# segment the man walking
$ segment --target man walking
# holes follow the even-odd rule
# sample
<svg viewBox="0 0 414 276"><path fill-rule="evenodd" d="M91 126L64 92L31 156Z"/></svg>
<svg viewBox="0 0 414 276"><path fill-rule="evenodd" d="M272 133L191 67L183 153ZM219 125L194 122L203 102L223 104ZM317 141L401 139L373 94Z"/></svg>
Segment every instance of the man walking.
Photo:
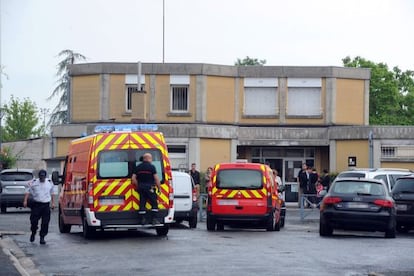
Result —
<svg viewBox="0 0 414 276"><path fill-rule="evenodd" d="M30 242L34 242L36 233L38 228L38 223L41 218L40 239L40 244L46 244L45 237L48 233L48 229L50 220L50 213L51 215L50 207L54 210L53 185L50 179L46 178L47 172L43 169L39 171L38 176L39 178L34 180L30 183L25 195L23 205L23 206L27 208L29 195L32 195L34 201L31 207L31 213L30 217L31 225L31 231Z"/></svg>
<svg viewBox="0 0 414 276"><path fill-rule="evenodd" d="M199 171L196 170L196 164L194 163L192 163L190 172L189 172L195 184L195 186L197 190L197 194L201 193L200 192L200 175Z"/></svg>
<svg viewBox="0 0 414 276"><path fill-rule="evenodd" d="M155 167L152 163L152 155L149 153L145 153L142 158L142 163L138 165L135 171L132 176L132 184L135 185L140 196L140 200L139 213L143 218L142 219L141 224L146 224L146 208L145 206L148 199L151 206L151 219L153 225L160 224L156 217L158 210L157 194L155 189L155 185L158 189L159 192L161 188L160 181Z"/></svg>

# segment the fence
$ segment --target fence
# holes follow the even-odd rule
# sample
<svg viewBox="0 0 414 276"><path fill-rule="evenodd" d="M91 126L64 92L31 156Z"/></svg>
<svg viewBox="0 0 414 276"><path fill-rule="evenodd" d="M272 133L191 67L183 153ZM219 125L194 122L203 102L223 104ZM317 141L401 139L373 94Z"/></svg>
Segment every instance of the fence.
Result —
<svg viewBox="0 0 414 276"><path fill-rule="evenodd" d="M300 217L302 221L308 216L313 213L314 213L315 210L319 212L319 208L322 201L322 197L321 197L316 194L302 194L300 200ZM309 209L311 210L304 210L306 209L310 208Z"/></svg>

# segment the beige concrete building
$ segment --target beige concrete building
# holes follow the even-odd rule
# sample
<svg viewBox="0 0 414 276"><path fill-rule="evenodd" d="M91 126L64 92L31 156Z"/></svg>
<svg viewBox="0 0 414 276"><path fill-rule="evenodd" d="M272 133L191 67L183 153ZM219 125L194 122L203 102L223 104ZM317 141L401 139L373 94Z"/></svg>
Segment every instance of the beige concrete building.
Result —
<svg viewBox="0 0 414 276"><path fill-rule="evenodd" d="M280 171L289 191L296 191L296 175L304 161L320 170L326 168L333 172L347 169L349 158L355 156L358 167L401 167L414 169L414 127L379 127L369 126L369 87L370 71L366 69L331 67L243 66L228 66L205 64L169 64L147 63L142 64L139 78L137 63L93 63L72 65L71 69L70 124L53 127L53 157L65 156L70 141L85 133L90 134L96 124L155 123L165 135L174 168L187 168L194 161L202 171L216 163L244 159L255 162L266 162Z"/></svg>

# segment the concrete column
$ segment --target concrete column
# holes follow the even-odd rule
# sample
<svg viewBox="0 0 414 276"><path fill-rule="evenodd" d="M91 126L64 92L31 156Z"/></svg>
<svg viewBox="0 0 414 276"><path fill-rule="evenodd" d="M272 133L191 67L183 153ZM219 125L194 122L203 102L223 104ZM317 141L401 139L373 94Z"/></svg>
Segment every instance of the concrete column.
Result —
<svg viewBox="0 0 414 276"><path fill-rule="evenodd" d="M149 91L149 95L150 99L149 100L149 121L156 121L156 89L155 91L156 83L156 76L154 75L150 75Z"/></svg>
<svg viewBox="0 0 414 276"><path fill-rule="evenodd" d="M284 124L286 123L286 119L287 99L287 78L279 78L279 84L278 88L279 96L279 120L280 124Z"/></svg>
<svg viewBox="0 0 414 276"><path fill-rule="evenodd" d="M336 78L326 78L326 88L325 94L326 92L325 99L325 110L324 115L326 124L335 124L336 122L335 113L336 115Z"/></svg>
<svg viewBox="0 0 414 276"><path fill-rule="evenodd" d="M234 121L236 124L239 123L240 111L240 78L236 77L234 80Z"/></svg>
<svg viewBox="0 0 414 276"><path fill-rule="evenodd" d="M365 80L364 85L364 123L365 125L369 125L369 98L370 86L370 82L369 80Z"/></svg>
<svg viewBox="0 0 414 276"><path fill-rule="evenodd" d="M231 162L235 162L238 158L237 153L238 140L236 139L232 139L231 142L230 156L230 160Z"/></svg>
<svg viewBox="0 0 414 276"><path fill-rule="evenodd" d="M188 156L189 168L191 165L191 163L196 163L199 168L201 159L200 148L200 138L189 138L188 151Z"/></svg>
<svg viewBox="0 0 414 276"><path fill-rule="evenodd" d="M336 156L337 158L336 149L336 142L335 140L331 140L330 142L329 140L329 171L332 172L336 172L337 168L336 163Z"/></svg>
<svg viewBox="0 0 414 276"><path fill-rule="evenodd" d="M197 75L196 78L196 121L199 122L206 122L207 120L207 77L202 75Z"/></svg>
<svg viewBox="0 0 414 276"><path fill-rule="evenodd" d="M109 83L110 75L108 74L101 74L101 84L100 111L100 119L103 120L109 120L110 118L110 98Z"/></svg>
<svg viewBox="0 0 414 276"><path fill-rule="evenodd" d="M374 135L373 144L373 162L374 168L380 168L381 166L381 141L379 140L375 140L375 136Z"/></svg>

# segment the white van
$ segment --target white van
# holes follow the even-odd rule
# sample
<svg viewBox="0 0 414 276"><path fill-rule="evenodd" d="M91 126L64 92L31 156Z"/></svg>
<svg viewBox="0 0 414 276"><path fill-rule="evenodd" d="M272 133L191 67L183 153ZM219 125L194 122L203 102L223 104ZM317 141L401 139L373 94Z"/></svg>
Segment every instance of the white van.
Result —
<svg viewBox="0 0 414 276"><path fill-rule="evenodd" d="M187 173L177 171L173 171L172 174L173 190L175 211L174 212L174 218L177 223L180 223L185 220L189 222L190 228L196 228L197 224L198 203L197 200L197 193L194 182L189 174Z"/></svg>

